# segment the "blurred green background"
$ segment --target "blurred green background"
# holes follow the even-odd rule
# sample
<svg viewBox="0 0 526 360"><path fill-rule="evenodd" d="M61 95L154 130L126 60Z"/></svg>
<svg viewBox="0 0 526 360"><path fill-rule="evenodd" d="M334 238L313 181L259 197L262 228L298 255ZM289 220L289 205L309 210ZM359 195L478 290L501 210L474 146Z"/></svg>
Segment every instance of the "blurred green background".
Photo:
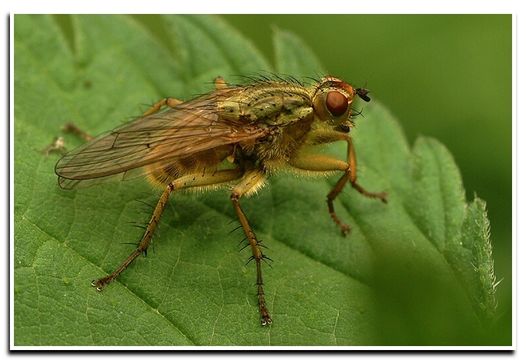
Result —
<svg viewBox="0 0 526 360"><path fill-rule="evenodd" d="M224 19L252 41L269 60L274 58L271 36L274 27L291 31L298 35L310 46L329 72L359 86L367 84L373 101L378 100L387 106L399 120L411 144L419 134L436 138L446 145L455 158L462 174L468 200L472 201L474 193L486 201L491 225L497 280L501 280L498 290L500 319L495 330L507 345L511 338L512 294L512 142L512 15L222 15ZM168 36L155 15L135 16L161 38ZM357 123L367 120L367 107L362 118L358 118Z"/></svg>
<svg viewBox="0 0 526 360"><path fill-rule="evenodd" d="M496 277L501 281L498 290L501 318L500 328L503 335L511 333L512 240L512 15L228 15L223 17L253 41L268 58L273 59L271 37L272 27L290 30L300 36L314 51L329 72L360 86L366 84L372 92L370 96L386 105L400 121L411 144L418 135L432 136L444 143L453 154L462 174L467 196L470 201L475 193L487 202L494 248ZM364 118L359 118L356 122L367 121L367 112L365 107Z"/></svg>

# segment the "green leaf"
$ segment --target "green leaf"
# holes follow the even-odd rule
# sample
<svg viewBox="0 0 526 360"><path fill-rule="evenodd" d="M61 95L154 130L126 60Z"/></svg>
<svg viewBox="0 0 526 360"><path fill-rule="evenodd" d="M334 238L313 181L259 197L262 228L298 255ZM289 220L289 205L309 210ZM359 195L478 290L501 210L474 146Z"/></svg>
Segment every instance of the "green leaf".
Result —
<svg viewBox="0 0 526 360"><path fill-rule="evenodd" d="M59 156L40 153L66 121L74 121L92 134L108 130L144 110L137 106L169 95L187 99L200 92L212 90L211 80L219 74L234 82L236 75L255 75L273 68L245 38L214 16L162 16L167 39L159 38L134 19L126 16L72 16L72 34L66 34L53 17L37 15L15 16L15 172L14 341L16 345L350 345L490 344L486 329L497 313L489 228L484 202L477 198L467 205L458 169L448 151L434 139L420 138L411 150L396 119L376 100L364 107L365 118L359 118L352 134L359 159L359 182L370 191L389 191L389 205L363 197L348 187L336 201L336 210L353 228L351 236L342 238L327 214L325 198L337 179L298 179L278 174L258 196L243 201L243 206L258 235L270 249L266 252L275 262L263 268L268 306L275 322L269 327L260 327L256 302L254 264L245 265L249 253L237 251L241 232L229 232L237 226L227 190L201 194L175 194L164 213L148 256L139 258L117 280L99 294L90 285L91 280L111 272L132 250L143 232L129 223L147 223L151 209L143 203L155 204L161 191L140 180L106 184L76 191L59 190L53 168ZM305 44L291 33L275 30L276 71L297 76L317 76L322 67ZM342 158L346 150L342 143L326 150ZM79 146L80 140L66 134L67 147Z"/></svg>

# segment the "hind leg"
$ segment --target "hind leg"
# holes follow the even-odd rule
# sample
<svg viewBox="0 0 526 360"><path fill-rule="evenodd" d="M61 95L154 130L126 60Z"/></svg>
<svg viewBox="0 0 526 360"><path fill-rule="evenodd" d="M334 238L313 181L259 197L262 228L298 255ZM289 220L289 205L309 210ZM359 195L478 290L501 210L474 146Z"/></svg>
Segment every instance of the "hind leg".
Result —
<svg viewBox="0 0 526 360"><path fill-rule="evenodd" d="M231 170L224 170L206 174L199 174L187 175L177 179L168 184L159 199L141 240L136 248L114 271L107 276L93 281L92 284L98 291L102 291L106 286L120 275L138 256L146 251L152 239L155 230L171 194L173 191L191 188L196 188L229 182L241 177L241 171L236 168Z"/></svg>

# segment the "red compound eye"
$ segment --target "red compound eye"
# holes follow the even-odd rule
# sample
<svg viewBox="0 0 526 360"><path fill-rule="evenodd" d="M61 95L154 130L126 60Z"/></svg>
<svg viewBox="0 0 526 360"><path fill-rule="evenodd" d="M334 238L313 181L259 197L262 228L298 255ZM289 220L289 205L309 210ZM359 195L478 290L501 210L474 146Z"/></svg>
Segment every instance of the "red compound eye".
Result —
<svg viewBox="0 0 526 360"><path fill-rule="evenodd" d="M348 107L348 100L346 96L341 93L337 91L331 91L327 94L326 101L326 106L329 111L332 115L336 117L340 116L346 112Z"/></svg>

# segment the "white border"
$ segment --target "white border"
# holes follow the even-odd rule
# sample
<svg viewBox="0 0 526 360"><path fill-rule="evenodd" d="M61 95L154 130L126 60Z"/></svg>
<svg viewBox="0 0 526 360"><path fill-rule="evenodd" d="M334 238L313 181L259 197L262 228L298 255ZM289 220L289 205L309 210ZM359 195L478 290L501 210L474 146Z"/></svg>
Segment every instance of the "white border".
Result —
<svg viewBox="0 0 526 360"><path fill-rule="evenodd" d="M513 96L512 100L513 110L513 155L513 249L515 256L512 261L512 272L515 283L513 289L513 345L502 347L347 347L340 346L336 347L227 347L223 346L179 347L54 347L14 346L13 327L14 317L13 300L14 277L10 270L10 309L9 345L11 349L23 350L210 350L371 350L514 350L517 346L517 322L525 318L517 310L517 295L520 299L521 292L518 283L517 257L519 249L517 243L518 233L517 211L520 203L525 203L525 195L518 190L517 176L525 177L524 166L520 167L518 162L519 154L526 152L526 145L520 146L517 119L520 113L517 94L521 84L525 84L524 73L517 72L517 59L524 59L524 45L519 46L518 38L526 39L525 26L519 26L520 1L505 0L499 1L441 0L412 1L368 0L356 1L326 0L322 2L271 0L229 0L225 1L201 0L163 2L159 0L137 1L126 1L92 0L88 2L79 2L64 0L43 1L39 0L22 0L12 4L4 0L1 6L6 16L10 13L177 13L265 13L269 14L282 13L381 13L385 14L396 13L442 13L446 14L465 13L513 13ZM9 168L10 200L9 209L12 216L14 209L14 79L11 75L9 87L11 96L9 104L10 108L10 145ZM10 74L13 74L14 54L13 38L14 18L10 16ZM14 238L14 218L10 216L10 246L13 250ZM2 338L6 340L5 327L0 327ZM11 267L14 260L12 251L9 256ZM1 30L3 35L5 25ZM1 38L7 39L7 34ZM6 64L2 69L8 69ZM1 91L6 91L4 86ZM4 225L5 219L0 224Z"/></svg>
<svg viewBox="0 0 526 360"><path fill-rule="evenodd" d="M367 13L390 14L402 13L407 14L432 13L439 14L456 14L460 13L481 14L485 13L502 14L516 13L520 5L520 0L501 0L497 1L479 0L475 2L470 0L401 0L397 1L389 0L367 0L353 1L331 0L318 1L314 0L291 1L283 0L207 0L173 1L151 0L146 1L132 0L125 1L97 0L92 0L84 2L65 0L12 0L10 11L14 13L52 13L56 14L83 13L105 13L148 14L169 13L186 14L190 13L209 14L241 14L246 13L279 14L283 13L292 14L329 14L344 13L363 14Z"/></svg>

